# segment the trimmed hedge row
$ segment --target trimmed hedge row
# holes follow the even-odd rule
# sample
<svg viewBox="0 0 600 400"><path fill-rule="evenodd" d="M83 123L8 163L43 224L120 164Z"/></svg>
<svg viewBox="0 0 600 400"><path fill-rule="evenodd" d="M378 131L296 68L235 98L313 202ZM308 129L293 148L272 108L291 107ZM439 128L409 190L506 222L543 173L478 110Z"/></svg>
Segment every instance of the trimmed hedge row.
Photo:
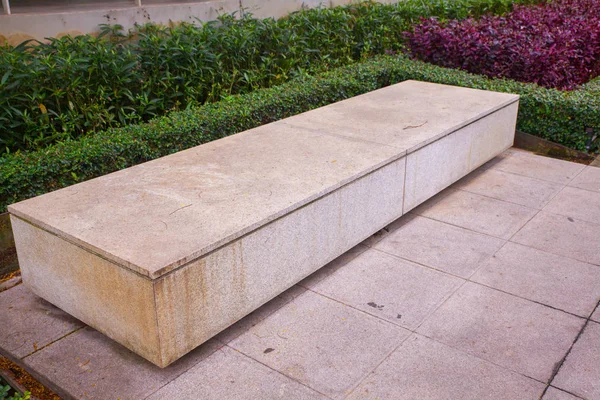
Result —
<svg viewBox="0 0 600 400"><path fill-rule="evenodd" d="M296 12L277 20L272 18L258 19L244 13L239 19L224 14L216 21L200 24L180 23L171 27L148 24L134 28L124 36L117 26L105 26L99 37L85 35L52 39L47 43L25 43L16 47L0 47L0 152L8 152L37 150L57 142L112 128L141 123L158 116L215 101L232 94L243 94L260 88L271 87L301 76L312 75L380 55L397 52L403 49L405 33L425 15L445 19L479 17L485 13L502 14L511 10L514 4L532 4L543 0L404 0L392 4L366 2L330 8L324 7Z"/></svg>
<svg viewBox="0 0 600 400"><path fill-rule="evenodd" d="M132 125L61 143L33 152L12 154L0 159L0 209L5 210L7 205L18 201L188 148L386 86L410 79L467 87L520 94L521 98L518 126L520 130L578 149L584 149L588 140L586 128L600 128L600 79L596 79L576 91L566 92L508 80L494 79L440 67L409 59L403 56L381 56L366 62L340 68L318 76L294 80L280 86L231 97L216 103L207 104L187 111L175 112L140 125Z"/></svg>

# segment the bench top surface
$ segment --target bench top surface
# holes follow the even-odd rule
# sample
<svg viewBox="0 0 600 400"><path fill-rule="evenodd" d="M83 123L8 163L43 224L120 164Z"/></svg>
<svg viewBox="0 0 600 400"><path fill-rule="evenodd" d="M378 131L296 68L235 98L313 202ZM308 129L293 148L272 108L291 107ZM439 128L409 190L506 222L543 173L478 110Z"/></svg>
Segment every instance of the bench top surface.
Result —
<svg viewBox="0 0 600 400"><path fill-rule="evenodd" d="M11 213L93 252L150 278L156 278L221 246L334 190L517 100L519 96L412 81L401 83L148 162L8 206Z"/></svg>

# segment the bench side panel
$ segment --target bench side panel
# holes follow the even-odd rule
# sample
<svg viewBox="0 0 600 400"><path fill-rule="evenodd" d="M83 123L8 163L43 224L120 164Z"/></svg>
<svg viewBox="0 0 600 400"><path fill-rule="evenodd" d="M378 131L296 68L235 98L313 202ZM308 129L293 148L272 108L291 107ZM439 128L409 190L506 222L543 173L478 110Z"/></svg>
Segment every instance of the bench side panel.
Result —
<svg viewBox="0 0 600 400"><path fill-rule="evenodd" d="M157 280L155 284L158 317L163 356L163 365L167 365L270 300L401 216L405 170L405 157L383 167L221 248Z"/></svg>
<svg viewBox="0 0 600 400"><path fill-rule="evenodd" d="M515 102L444 137L412 153L407 155L406 184L403 212L406 213L443 190L513 145L518 105L519 104Z"/></svg>

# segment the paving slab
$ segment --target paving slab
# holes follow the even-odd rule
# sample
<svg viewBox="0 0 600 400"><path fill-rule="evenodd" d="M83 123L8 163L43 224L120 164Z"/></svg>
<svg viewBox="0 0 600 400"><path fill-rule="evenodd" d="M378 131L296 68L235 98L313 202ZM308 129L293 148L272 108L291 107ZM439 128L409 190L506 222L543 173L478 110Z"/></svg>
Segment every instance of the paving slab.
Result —
<svg viewBox="0 0 600 400"><path fill-rule="evenodd" d="M81 322L44 300L31 293L24 285L20 284L0 293L0 349L8 356L14 359L22 358L84 326Z"/></svg>
<svg viewBox="0 0 600 400"><path fill-rule="evenodd" d="M550 378L555 366L564 356L583 325L584 319L522 299L473 283L466 283L430 317L418 328L417 332L453 347L546 383Z"/></svg>
<svg viewBox="0 0 600 400"><path fill-rule="evenodd" d="M309 289L313 288L318 283L338 270L347 264L363 252L369 249L365 242L371 241L371 237L364 242L354 247L326 265L313 273L303 280L298 283L299 286Z"/></svg>
<svg viewBox="0 0 600 400"><path fill-rule="evenodd" d="M478 233L428 218L415 215L407 215L390 226L389 234L373 245L376 249L461 277L468 278L483 262L497 251L506 241Z"/></svg>
<svg viewBox="0 0 600 400"><path fill-rule="evenodd" d="M542 399L543 400L574 400L581 399L581 398L568 393L562 390L554 388L555 387L549 387Z"/></svg>
<svg viewBox="0 0 600 400"><path fill-rule="evenodd" d="M507 399L538 400L544 389L544 384L498 366L435 341L419 335L412 335L395 351L370 375L365 379L349 398L353 400L364 399L403 399L410 400L415 399L430 400L447 399L495 399L502 400Z"/></svg>
<svg viewBox="0 0 600 400"><path fill-rule="evenodd" d="M154 365L98 332L88 326L24 359L26 367L35 371L44 377L46 381L53 383L53 388L62 398L85 399L143 399L171 381L216 351L220 345L217 341L211 339L167 368L162 369Z"/></svg>
<svg viewBox="0 0 600 400"><path fill-rule="evenodd" d="M394 349L409 335L408 331L310 291L307 291L241 336L230 342L229 346L278 371L332 398L343 398Z"/></svg>
<svg viewBox="0 0 600 400"><path fill-rule="evenodd" d="M589 322L582 334L574 345L571 351L552 382L552 385L587 399L600 399L600 324L593 322Z"/></svg>
<svg viewBox="0 0 600 400"><path fill-rule="evenodd" d="M589 222L600 224L600 191L596 192L586 190L572 187L566 187L561 191L544 207L544 211L562 215Z"/></svg>
<svg viewBox="0 0 600 400"><path fill-rule="evenodd" d="M326 400L326 397L303 385L226 346L225 345L201 363L189 370L149 397L148 400L179 399L242 399L254 400L281 399L316 400Z"/></svg>
<svg viewBox="0 0 600 400"><path fill-rule="evenodd" d="M566 161L537 155L524 151L516 149L511 149L489 162L485 167L530 177L540 179L565 185L575 178L585 167L584 165Z"/></svg>
<svg viewBox="0 0 600 400"><path fill-rule="evenodd" d="M600 298L600 267L509 242L499 251L480 269L472 276L470 280L525 298L576 314L586 319L594 309Z"/></svg>
<svg viewBox="0 0 600 400"><path fill-rule="evenodd" d="M256 310L246 316L215 336L215 339L225 344L229 343L232 340L244 333L295 298L306 291L306 289L300 286L296 285L276 297Z"/></svg>
<svg viewBox="0 0 600 400"><path fill-rule="evenodd" d="M541 211L522 228L510 241L556 254L561 255L600 266L600 247L597 240L600 236L600 225L566 216Z"/></svg>
<svg viewBox="0 0 600 400"><path fill-rule="evenodd" d="M415 328L465 281L375 250L368 250L331 275L314 286L312 290L377 317L411 330Z"/></svg>
<svg viewBox="0 0 600 400"><path fill-rule="evenodd" d="M570 186L595 192L600 192L600 168L588 166L568 184Z"/></svg>
<svg viewBox="0 0 600 400"><path fill-rule="evenodd" d="M536 209L540 209L554 196L563 188L563 185L542 180L514 174L491 168L482 168L467 176L452 186L454 188L521 205Z"/></svg>
<svg viewBox="0 0 600 400"><path fill-rule="evenodd" d="M504 239L509 239L537 213L535 209L463 191L450 188L413 210L414 214L423 216L478 232Z"/></svg>

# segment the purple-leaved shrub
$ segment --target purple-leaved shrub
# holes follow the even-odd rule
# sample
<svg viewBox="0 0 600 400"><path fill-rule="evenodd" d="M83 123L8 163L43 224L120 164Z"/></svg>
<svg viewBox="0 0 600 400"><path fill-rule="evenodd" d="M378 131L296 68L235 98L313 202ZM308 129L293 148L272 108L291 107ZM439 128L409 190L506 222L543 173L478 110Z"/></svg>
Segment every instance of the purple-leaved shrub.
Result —
<svg viewBox="0 0 600 400"><path fill-rule="evenodd" d="M531 82L547 87L570 90L600 74L600 0L555 0L550 2L534 6L515 6L513 11L503 16L485 16L479 19L454 20L441 22L434 18L425 19L411 32L406 33L409 52L415 58L445 67L460 68L468 71L493 77L503 77L524 82Z"/></svg>

